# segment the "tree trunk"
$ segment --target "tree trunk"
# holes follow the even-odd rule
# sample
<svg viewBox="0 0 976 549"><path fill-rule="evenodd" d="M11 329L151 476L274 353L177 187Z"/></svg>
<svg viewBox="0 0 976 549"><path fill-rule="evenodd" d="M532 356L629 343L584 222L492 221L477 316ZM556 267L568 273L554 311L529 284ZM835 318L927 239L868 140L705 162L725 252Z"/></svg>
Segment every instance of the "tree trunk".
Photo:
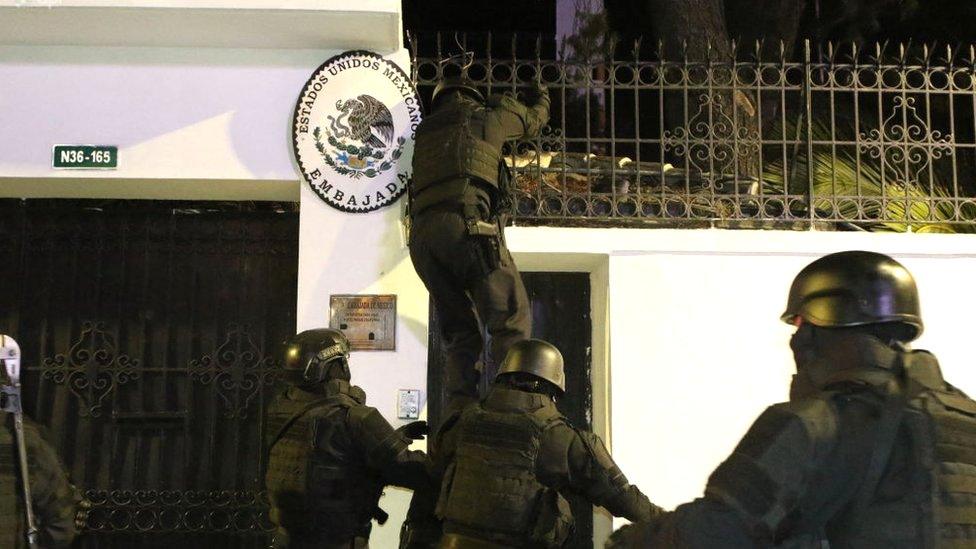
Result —
<svg viewBox="0 0 976 549"><path fill-rule="evenodd" d="M664 41L663 57L669 62L687 61L692 64L684 76L695 88L687 92L669 93L665 100L665 126L671 135L693 141L687 147L673 149L684 157L676 160L691 162L691 167L710 174L705 179L711 189L724 191L731 190L719 186L718 180L728 178L740 179L758 175L758 121L756 117L756 98L740 90L732 91L730 65L734 60L732 44L726 24L724 0L647 0L648 10L655 15L652 19L655 33Z"/></svg>
<svg viewBox="0 0 976 549"><path fill-rule="evenodd" d="M808 6L807 0L726 0L727 18L730 33L738 42L739 60L757 60L765 62L797 61L795 54L802 22ZM769 133L777 129L782 106L780 94L775 92L767 92L757 99L761 104L757 110L763 119L757 122L761 127L761 134L769 139Z"/></svg>
<svg viewBox="0 0 976 549"><path fill-rule="evenodd" d="M791 59L796 48L800 25L807 7L807 0L726 0L727 18L729 34L739 42L740 60L747 53L750 57L756 53L756 42L762 43L760 58L765 61L780 61L780 46L781 42L786 58Z"/></svg>
<svg viewBox="0 0 976 549"><path fill-rule="evenodd" d="M689 61L706 61L708 44L711 44L714 59L726 60L731 58L731 44L725 21L725 9L723 0L647 0L649 12L655 15L652 19L656 35L665 41L665 54L669 60L681 60L684 54L683 43L688 45L687 53Z"/></svg>

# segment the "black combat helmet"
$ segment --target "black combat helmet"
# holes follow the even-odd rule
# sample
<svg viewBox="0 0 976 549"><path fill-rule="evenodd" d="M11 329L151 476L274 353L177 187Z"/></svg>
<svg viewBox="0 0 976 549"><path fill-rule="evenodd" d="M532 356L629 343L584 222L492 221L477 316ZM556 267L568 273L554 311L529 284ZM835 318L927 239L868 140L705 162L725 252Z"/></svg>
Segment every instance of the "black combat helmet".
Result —
<svg viewBox="0 0 976 549"><path fill-rule="evenodd" d="M437 103L439 97L447 91L457 90L467 94L480 102L484 102L484 95L470 79L462 76L463 77L449 77L441 79L436 86L432 94L431 103L432 105Z"/></svg>
<svg viewBox="0 0 976 549"><path fill-rule="evenodd" d="M864 251L847 251L827 255L811 263L798 274L791 286L786 310L781 317L784 322L792 323L797 316L813 325L823 327L840 327L890 323L901 324L907 328L907 342L917 338L923 330L916 284L912 276L905 267L890 257L882 254Z"/></svg>
<svg viewBox="0 0 976 549"><path fill-rule="evenodd" d="M537 377L550 383L559 389L560 394L565 393L565 379L563 358L559 350L551 344L545 341L537 339L526 339L512 345L498 371L498 375L522 372Z"/></svg>
<svg viewBox="0 0 976 549"><path fill-rule="evenodd" d="M321 328L303 331L288 339L286 343L284 362L284 369L288 371L300 372L303 379L309 382L319 382L326 381L329 373L330 367L335 361L341 360L344 366L348 363L350 348L349 342L345 335L339 330Z"/></svg>

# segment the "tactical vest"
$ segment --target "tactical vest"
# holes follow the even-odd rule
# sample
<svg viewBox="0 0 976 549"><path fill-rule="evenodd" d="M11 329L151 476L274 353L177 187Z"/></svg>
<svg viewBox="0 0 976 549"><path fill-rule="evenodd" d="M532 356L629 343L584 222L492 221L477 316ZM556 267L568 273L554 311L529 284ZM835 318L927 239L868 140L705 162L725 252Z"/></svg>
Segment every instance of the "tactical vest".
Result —
<svg viewBox="0 0 976 549"><path fill-rule="evenodd" d="M929 473L931 483L936 489L935 497L930 499L936 504L933 514L935 530L926 534L935 540L934 547L945 548L976 547L976 403L961 393L951 388L947 391L931 391L913 403L913 408L926 412L929 420L927 425L923 423L915 427L920 437L925 434L934 435L934 445L923 446L919 452L919 462L932 464Z"/></svg>
<svg viewBox="0 0 976 549"><path fill-rule="evenodd" d="M5 412L0 412L0 417L3 421L0 427L0 547L18 547L24 542L17 537L23 532L22 510L18 504L20 498L18 494L19 486L18 469L17 465L18 457L16 445L14 440L12 416Z"/></svg>
<svg viewBox="0 0 976 549"><path fill-rule="evenodd" d="M536 479L535 470L543 433L562 418L553 406L546 406L533 413L523 412L508 413L486 409L480 404L467 409L459 420L455 461L448 467L435 513L444 520L444 533L455 533L508 547L560 547L565 539L546 539L552 522L551 517L540 516L541 509L554 508L558 493L544 486ZM564 519L571 522L571 516Z"/></svg>
<svg viewBox="0 0 976 549"><path fill-rule="evenodd" d="M363 404L363 400L351 392L356 390L344 382L332 381L324 398L315 401L281 398L269 413L268 422L269 434L281 433L277 440L271 442L266 483L272 505L271 518L294 540L331 542L356 537L368 537L372 518L382 491L382 481L369 472L358 456L344 455L337 448L316 448L316 441L333 439L333 434L346 429L345 420L349 409Z"/></svg>
<svg viewBox="0 0 976 549"><path fill-rule="evenodd" d="M895 498L885 494L885 483L881 484L869 503L856 513L856 521L848 530L846 547L884 547L934 549L959 549L976 547L976 404L957 390L926 390L912 400L903 414L902 427L913 443L905 452L914 468L901 474L897 482L902 493Z"/></svg>
<svg viewBox="0 0 976 549"><path fill-rule="evenodd" d="M423 120L416 133L413 162L413 173L410 193L412 210L417 213L432 205L448 200L458 200L465 189L450 187L449 182L471 178L479 180L493 189L498 189L501 161L501 144L493 144L485 140L486 108L465 99L461 99L441 106Z"/></svg>
<svg viewBox="0 0 976 549"><path fill-rule="evenodd" d="M918 385L909 373L907 400L896 413L883 412L876 431L884 433L886 421L892 423L888 440L880 440L874 451L883 456L884 478L862 505L855 504L843 530L844 547L876 547L938 549L976 548L976 402L943 381L933 358L927 366L933 374L925 387ZM911 440L907 446L897 442Z"/></svg>

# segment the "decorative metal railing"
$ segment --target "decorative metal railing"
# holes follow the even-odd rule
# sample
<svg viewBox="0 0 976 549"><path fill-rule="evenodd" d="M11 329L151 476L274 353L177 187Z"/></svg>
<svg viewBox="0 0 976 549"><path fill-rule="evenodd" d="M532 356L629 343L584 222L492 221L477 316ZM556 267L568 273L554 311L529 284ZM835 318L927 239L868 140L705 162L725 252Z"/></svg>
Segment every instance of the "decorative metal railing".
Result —
<svg viewBox="0 0 976 549"><path fill-rule="evenodd" d="M425 99L441 76L455 74L470 60L455 54L466 49L474 53L466 75L491 92L524 92L538 81L548 87L552 101L550 121L541 136L512 144L507 158L515 173L517 199L513 214L519 222L561 224L720 225L734 227L782 227L839 226L874 230L968 232L976 230L976 53L973 48L814 46L806 42L792 58L783 47L777 60L759 56L770 48L757 44L752 55L733 45L733 57L721 60L711 49L702 60L641 55L641 43L623 61L619 44L610 43L605 50L619 53L614 60L610 54L543 56L547 41L508 37L502 45L496 35L449 36L409 40L414 55L413 76Z"/></svg>

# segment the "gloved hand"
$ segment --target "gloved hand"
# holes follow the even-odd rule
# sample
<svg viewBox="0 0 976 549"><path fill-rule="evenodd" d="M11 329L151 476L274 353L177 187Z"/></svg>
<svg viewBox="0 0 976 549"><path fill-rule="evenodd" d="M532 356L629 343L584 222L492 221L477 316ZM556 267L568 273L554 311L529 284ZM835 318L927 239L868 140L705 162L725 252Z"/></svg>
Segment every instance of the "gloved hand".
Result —
<svg viewBox="0 0 976 549"><path fill-rule="evenodd" d="M413 421L415 422L408 423L398 428L396 431L401 434L413 440L418 440L423 439L425 435L429 434L429 427L426 421Z"/></svg>
<svg viewBox="0 0 976 549"><path fill-rule="evenodd" d="M604 549L627 549L633 547L640 547L637 532L637 528L632 524L627 524L614 532L605 543Z"/></svg>
<svg viewBox="0 0 976 549"><path fill-rule="evenodd" d="M536 82L534 86L523 92L523 97L528 105L533 105L539 102L544 97L548 98L549 93L547 87L540 82Z"/></svg>
<svg viewBox="0 0 976 549"><path fill-rule="evenodd" d="M86 530L88 518L92 506L90 501L86 499L82 499L77 502L74 521L75 527L80 531Z"/></svg>

